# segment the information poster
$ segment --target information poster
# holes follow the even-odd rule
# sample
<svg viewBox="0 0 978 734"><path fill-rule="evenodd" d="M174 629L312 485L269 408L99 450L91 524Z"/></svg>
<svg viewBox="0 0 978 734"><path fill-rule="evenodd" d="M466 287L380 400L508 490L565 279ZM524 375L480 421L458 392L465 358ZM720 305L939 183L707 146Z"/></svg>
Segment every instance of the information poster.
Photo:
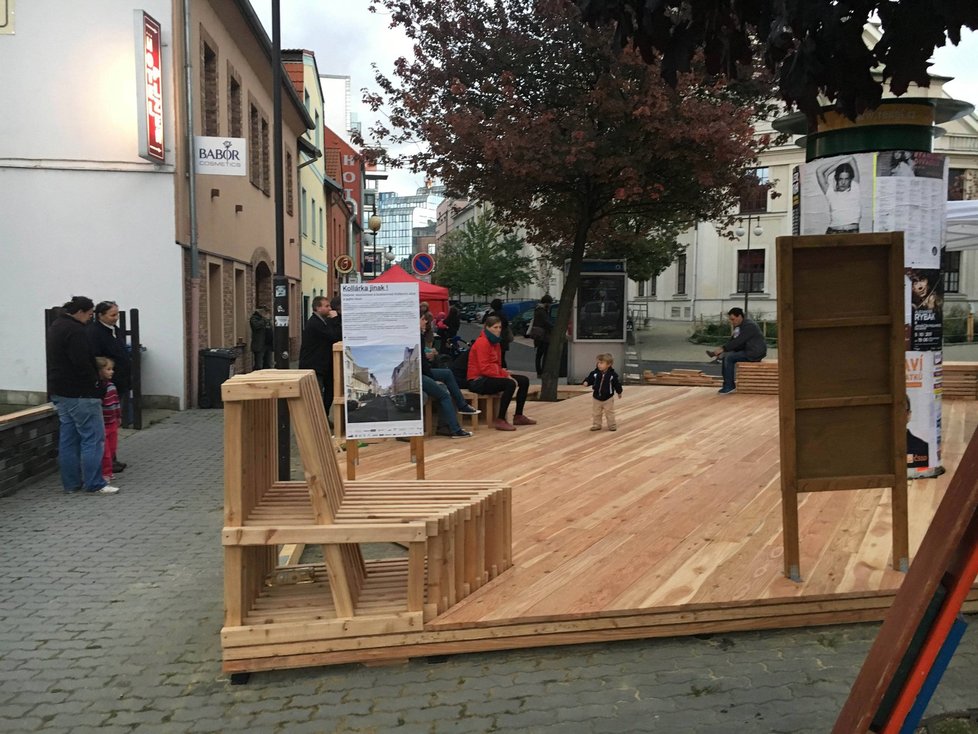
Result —
<svg viewBox="0 0 978 734"><path fill-rule="evenodd" d="M351 439L414 436L423 436L423 420L420 358L421 350L418 314L419 290L417 283L365 283L341 285L343 328L346 425L346 436Z"/></svg>
<svg viewBox="0 0 978 734"><path fill-rule="evenodd" d="M941 455L941 404L942 382L942 353L937 351L926 352L910 351L906 353L907 419L907 458L908 476L932 476L934 467L940 467Z"/></svg>

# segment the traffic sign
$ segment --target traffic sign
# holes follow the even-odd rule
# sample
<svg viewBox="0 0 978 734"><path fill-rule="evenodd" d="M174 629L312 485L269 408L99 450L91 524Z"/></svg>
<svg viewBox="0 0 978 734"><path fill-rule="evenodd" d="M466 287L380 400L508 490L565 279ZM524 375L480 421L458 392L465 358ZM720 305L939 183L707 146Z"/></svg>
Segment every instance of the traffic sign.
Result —
<svg viewBox="0 0 978 734"><path fill-rule="evenodd" d="M412 268L414 272L420 275L426 275L431 273L435 267L435 260L433 256L427 253L417 253L412 259Z"/></svg>
<svg viewBox="0 0 978 734"><path fill-rule="evenodd" d="M337 272L341 274L347 274L353 271L354 267L354 261L349 255L341 254L334 259L334 266Z"/></svg>

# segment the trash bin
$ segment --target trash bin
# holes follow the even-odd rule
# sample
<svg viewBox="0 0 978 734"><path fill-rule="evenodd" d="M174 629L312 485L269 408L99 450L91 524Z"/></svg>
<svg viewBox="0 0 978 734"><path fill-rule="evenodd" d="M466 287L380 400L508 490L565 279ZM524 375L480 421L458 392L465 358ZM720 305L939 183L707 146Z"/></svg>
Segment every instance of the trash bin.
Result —
<svg viewBox="0 0 978 734"><path fill-rule="evenodd" d="M223 402L221 396L221 385L234 374L234 365L237 355L234 349L212 348L200 351L199 386L200 384L198 404L200 408L223 408Z"/></svg>

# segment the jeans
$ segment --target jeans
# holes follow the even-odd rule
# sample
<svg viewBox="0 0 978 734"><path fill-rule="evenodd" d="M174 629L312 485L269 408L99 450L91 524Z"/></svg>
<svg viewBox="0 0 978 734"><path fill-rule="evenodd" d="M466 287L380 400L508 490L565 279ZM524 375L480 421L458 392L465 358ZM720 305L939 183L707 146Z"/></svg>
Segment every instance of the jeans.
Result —
<svg viewBox="0 0 978 734"><path fill-rule="evenodd" d="M52 401L56 407L60 419L59 452L59 466L64 490L70 492L78 490L95 491L106 485L102 475L102 463L105 441L105 434L101 400L97 398L72 398L52 395Z"/></svg>
<svg viewBox="0 0 978 734"><path fill-rule="evenodd" d="M462 394L454 374L450 368L431 368L432 377L438 382L443 383L448 390L457 408L461 409L466 408L468 404Z"/></svg>
<svg viewBox="0 0 978 734"><path fill-rule="evenodd" d="M439 414L443 422L447 424L452 433L457 433L462 430L458 422L454 403L448 389L434 379L426 375L422 375L422 390L425 395L437 401Z"/></svg>
<svg viewBox="0 0 978 734"><path fill-rule="evenodd" d="M732 352L724 352L722 356L722 365L723 389L735 389L735 377L736 363L746 361L756 362L761 360L748 357L746 353L742 351L736 351Z"/></svg>

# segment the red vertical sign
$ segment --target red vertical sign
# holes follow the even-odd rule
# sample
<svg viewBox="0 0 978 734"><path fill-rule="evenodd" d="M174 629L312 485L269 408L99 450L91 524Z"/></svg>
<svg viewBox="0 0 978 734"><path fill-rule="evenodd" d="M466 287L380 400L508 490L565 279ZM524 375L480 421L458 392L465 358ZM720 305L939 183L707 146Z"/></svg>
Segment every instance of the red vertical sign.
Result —
<svg viewBox="0 0 978 734"><path fill-rule="evenodd" d="M161 163L165 162L163 100L162 79L162 49L161 24L144 12L136 10L137 47L136 62L137 84L137 101L139 112L139 156L151 161Z"/></svg>

